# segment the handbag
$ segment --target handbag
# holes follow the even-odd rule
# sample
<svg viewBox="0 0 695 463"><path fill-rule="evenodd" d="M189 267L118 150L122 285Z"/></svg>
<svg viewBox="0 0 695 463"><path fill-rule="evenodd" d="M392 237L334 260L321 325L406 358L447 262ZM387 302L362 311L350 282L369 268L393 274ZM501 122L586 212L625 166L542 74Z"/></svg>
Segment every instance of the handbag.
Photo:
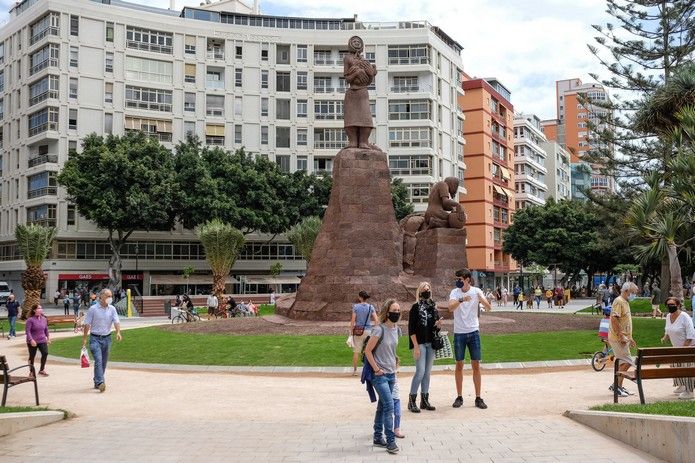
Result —
<svg viewBox="0 0 695 463"><path fill-rule="evenodd" d="M88 368L90 365L87 349L83 347L81 350L80 360L81 366L81 368Z"/></svg>
<svg viewBox="0 0 695 463"><path fill-rule="evenodd" d="M431 343L432 347L435 351L442 349L444 346L444 342L443 337L438 330L434 335L434 336Z"/></svg>
<svg viewBox="0 0 695 463"><path fill-rule="evenodd" d="M438 336L444 345L440 349L435 349L435 360L441 359L453 358L453 353L450 340L448 336L448 332L439 331Z"/></svg>
<svg viewBox="0 0 695 463"><path fill-rule="evenodd" d="M365 320L364 325L360 326L355 325L352 330L352 335L355 336L359 336L363 335L365 328L365 326L369 317L371 314L371 304L370 307L366 317Z"/></svg>

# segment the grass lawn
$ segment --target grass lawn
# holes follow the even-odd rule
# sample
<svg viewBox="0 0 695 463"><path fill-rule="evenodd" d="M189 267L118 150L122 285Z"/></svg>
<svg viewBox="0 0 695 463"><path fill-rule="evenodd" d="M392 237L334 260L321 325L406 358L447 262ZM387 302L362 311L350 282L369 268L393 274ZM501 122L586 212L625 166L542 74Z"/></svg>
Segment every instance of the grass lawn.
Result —
<svg viewBox="0 0 695 463"><path fill-rule="evenodd" d="M638 298L630 302L630 308L632 313L651 313L652 311L651 303L649 299ZM691 311L691 300L687 298L684 302L685 310ZM578 313L592 313L594 309L591 306L586 308L578 311ZM664 303L660 304L660 308L663 313L668 313Z"/></svg>
<svg viewBox="0 0 695 463"><path fill-rule="evenodd" d="M592 407L591 410L600 411L609 411L631 413L635 413L676 416L695 417L695 404L691 401L678 400L680 401L658 402L644 405L638 404L608 404Z"/></svg>
<svg viewBox="0 0 695 463"><path fill-rule="evenodd" d="M152 327L124 331L124 342L113 342L110 360L134 362L203 365L270 366L351 366L351 353L345 343L346 337L338 335L306 336L282 335L227 335L176 333ZM482 336L484 363L589 358L601 345L594 330L586 331L566 331ZM635 338L639 346L658 346L664 325L663 320L635 319ZM54 341L50 348L50 353L59 356L77 358L81 348L81 336ZM398 350L403 365L414 365L413 359L408 347L407 336L400 339ZM448 359L436 363L452 364L454 360Z"/></svg>

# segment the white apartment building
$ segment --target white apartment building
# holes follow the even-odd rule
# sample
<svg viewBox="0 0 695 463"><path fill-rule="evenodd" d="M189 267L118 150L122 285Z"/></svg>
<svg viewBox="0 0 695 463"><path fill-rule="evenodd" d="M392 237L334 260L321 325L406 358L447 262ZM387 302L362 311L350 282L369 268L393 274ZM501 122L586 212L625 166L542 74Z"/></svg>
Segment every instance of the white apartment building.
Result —
<svg viewBox="0 0 695 463"><path fill-rule="evenodd" d="M552 197L556 200L568 200L572 199L570 154L558 143L551 140L545 141L539 146L546 152L545 165L547 171L546 180L546 184L548 188L547 197Z"/></svg>
<svg viewBox="0 0 695 463"><path fill-rule="evenodd" d="M461 92L461 46L440 29L426 22L366 23L353 18L297 18L256 15L257 7L231 0L174 11L115 0L23 0L10 9L10 21L0 29L0 123L2 200L0 204L0 278L19 292L19 275L23 267L14 242L15 225L34 222L58 227L58 235L51 259L46 262L47 292L104 281L110 252L103 233L77 214L55 179L70 150L80 150L80 141L87 133L122 134L128 130L144 130L171 149L188 134L196 134L209 145L219 145L231 150L239 148L271 158L285 171L303 170L330 175L334 156L346 143L342 117L344 84L342 59L350 36L357 34L364 38L366 58L376 64L378 73L370 94L375 122L373 141L388 153L392 174L403 179L418 210L424 210L430 184L453 174L463 180L463 115L456 101ZM179 229L172 233L134 233L126 247L124 266L126 282L134 283L143 294L173 293L185 283L180 273L188 265L202 272L207 270L201 245L190 231ZM231 291L238 291L242 281L250 291L267 289L269 266L279 261L286 271L276 282L294 286L306 265L289 244L254 236L238 258L229 281Z"/></svg>
<svg viewBox="0 0 695 463"><path fill-rule="evenodd" d="M515 183L515 199L516 211L532 205L541 205L545 204L548 188L546 181L547 170L545 166L546 160L546 153L541 146L547 139L541 130L540 119L536 116L517 112L514 119Z"/></svg>

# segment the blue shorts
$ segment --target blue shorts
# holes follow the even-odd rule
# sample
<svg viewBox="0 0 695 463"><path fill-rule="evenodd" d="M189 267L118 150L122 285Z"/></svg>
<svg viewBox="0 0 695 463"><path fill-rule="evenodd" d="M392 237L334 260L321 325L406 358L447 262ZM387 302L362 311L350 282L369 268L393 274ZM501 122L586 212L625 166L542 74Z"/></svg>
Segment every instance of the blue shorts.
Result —
<svg viewBox="0 0 695 463"><path fill-rule="evenodd" d="M455 357L456 361L464 361L466 350L467 347L470 352L470 360L481 361L481 343L479 330L471 333L454 333L454 341Z"/></svg>

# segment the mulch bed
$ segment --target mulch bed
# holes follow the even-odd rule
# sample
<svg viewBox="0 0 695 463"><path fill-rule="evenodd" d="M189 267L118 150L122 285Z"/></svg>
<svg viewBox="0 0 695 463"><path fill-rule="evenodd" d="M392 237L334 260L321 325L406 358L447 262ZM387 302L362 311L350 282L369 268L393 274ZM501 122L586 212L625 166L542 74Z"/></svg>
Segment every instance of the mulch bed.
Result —
<svg viewBox="0 0 695 463"><path fill-rule="evenodd" d="M187 333L242 335L257 335L270 334L293 335L347 335L349 323L297 321L285 319L278 317L242 317L163 326L159 328L168 331ZM598 331L599 317L564 314L501 312L481 315L481 334L501 334L524 333L548 331L593 330ZM443 329L453 333L453 320L445 320ZM401 322L402 326L407 329L407 322Z"/></svg>

